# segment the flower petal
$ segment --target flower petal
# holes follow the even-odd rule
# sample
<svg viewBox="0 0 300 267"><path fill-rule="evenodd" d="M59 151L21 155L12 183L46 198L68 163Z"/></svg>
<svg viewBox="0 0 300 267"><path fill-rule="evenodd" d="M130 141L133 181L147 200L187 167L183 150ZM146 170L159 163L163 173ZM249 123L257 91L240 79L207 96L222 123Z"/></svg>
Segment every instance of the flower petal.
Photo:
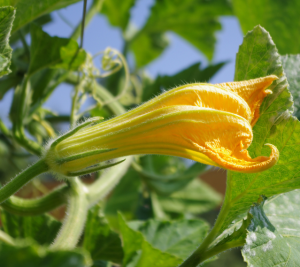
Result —
<svg viewBox="0 0 300 267"><path fill-rule="evenodd" d="M272 152L270 157L260 157L253 159L249 156L246 150L252 142L252 129L248 121L244 118L233 113L206 108L202 108L190 106L172 106L158 109L140 116L133 118L129 121L110 124L110 128L101 129L101 124L93 126L85 130L83 135L76 135L66 139L57 145L56 152L59 158L67 155L80 153L84 150L117 148L116 150L90 157L65 163L63 167L66 170L70 170L75 171L109 159L138 154L164 154L184 157L204 163L222 167L228 169L243 172L257 172L272 166L278 161L278 152L276 148L272 146Z"/></svg>
<svg viewBox="0 0 300 267"><path fill-rule="evenodd" d="M230 82L226 83L216 84L216 86L220 86L221 88L229 90L237 94L246 101L249 106L251 110L251 125L254 126L260 115L259 110L263 100L267 95L273 93L269 90L265 90L272 84L273 81L278 79L278 77L274 75L264 77L245 81L235 82Z"/></svg>
<svg viewBox="0 0 300 267"><path fill-rule="evenodd" d="M246 101L234 93L215 86L210 84L196 83L198 84L189 84L168 91L160 95L138 107L122 115L101 123L101 129L110 129L112 124L123 123L136 117L164 107L179 106L201 107L230 112L241 116L248 120L251 120L251 111ZM85 134L82 132L77 132L78 136ZM98 132L98 128L93 129Z"/></svg>

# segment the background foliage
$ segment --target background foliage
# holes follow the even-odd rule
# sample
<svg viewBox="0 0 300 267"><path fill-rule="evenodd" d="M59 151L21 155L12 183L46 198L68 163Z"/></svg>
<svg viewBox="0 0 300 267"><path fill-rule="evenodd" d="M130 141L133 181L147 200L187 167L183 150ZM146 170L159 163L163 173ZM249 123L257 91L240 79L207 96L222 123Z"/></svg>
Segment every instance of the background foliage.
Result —
<svg viewBox="0 0 300 267"><path fill-rule="evenodd" d="M74 28L71 36L59 37L50 35L43 30L44 26L51 22L51 13L80 1L74 0L50 0L46 1L30 0L0 0L0 100L12 89L14 94L10 112L11 125L5 125L0 119L0 182L4 183L22 169L36 160L49 138L57 136L63 128L86 116L101 116L107 119L152 98L162 92L182 83L209 81L227 62L211 63L205 68L198 62L172 75L149 77L145 71L151 62L162 56L169 43L166 33L173 32L189 43L211 61L215 52L217 31L221 29L220 17L225 16L237 16L245 36L236 57L235 70L235 81L246 80L274 74L281 78L269 88L274 92L266 98L261 108L261 116L254 128L254 139L249 151L252 156L269 154L268 148L262 145L269 143L276 145L280 152L280 159L277 165L268 171L256 174L242 174L228 171L226 195L220 214L211 233L212 239L204 252L206 266L277 266L283 263L287 266L300 266L299 227L297 213L300 198L299 187L299 140L300 78L299 1L234 1L220 0L204 1L155 0L144 26L138 28L132 23L131 10L138 2L134 0L93 0L86 14L87 25L94 16L105 16L111 25L123 33L124 48L121 52L111 49L102 52L102 68L96 68L91 55L80 46L80 25ZM222 201L222 196L197 177L209 170L207 166L168 156L147 155L128 159L126 163L81 179L85 183L94 182L94 191L107 178L116 179L117 184L109 194L105 193L87 213L84 229L76 248L51 250L51 245L62 226L63 208L70 197L66 183L52 191L53 176L45 175L33 181L16 196L1 204L0 263L9 266L43 266L114 266L118 264L133 267L178 266L198 247L208 234ZM60 84L74 85L72 112L68 114L57 114L55 110L44 109L43 105ZM216 255L230 248L241 247L244 263L236 250L222 254L218 261ZM88 96L92 98L92 103L83 111L81 107ZM36 197L44 194L39 203L19 197Z"/></svg>

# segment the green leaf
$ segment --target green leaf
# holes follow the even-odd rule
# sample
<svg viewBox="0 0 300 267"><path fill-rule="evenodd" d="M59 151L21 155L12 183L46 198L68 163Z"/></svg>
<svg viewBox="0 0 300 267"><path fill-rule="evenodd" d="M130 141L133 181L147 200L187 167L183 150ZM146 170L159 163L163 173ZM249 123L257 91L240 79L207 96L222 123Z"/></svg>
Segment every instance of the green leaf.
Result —
<svg viewBox="0 0 300 267"><path fill-rule="evenodd" d="M141 183L139 175L133 168L129 168L127 172L118 184L114 189L112 193L109 197L106 203L105 208L105 215L116 215L118 210L125 214L130 214L128 215L134 214L138 206L139 196L139 188Z"/></svg>
<svg viewBox="0 0 300 267"><path fill-rule="evenodd" d="M1 7L0 10L0 77L4 75L8 74L12 71L9 69L11 61L12 51L12 50L8 43L12 26L15 16L15 9L12 7Z"/></svg>
<svg viewBox="0 0 300 267"><path fill-rule="evenodd" d="M12 31L13 33L28 23L43 15L47 14L53 11L68 6L81 0L50 0L46 1L34 0L0 0L0 6L9 5L15 7L17 11L15 20Z"/></svg>
<svg viewBox="0 0 300 267"><path fill-rule="evenodd" d="M287 193L281 194L267 200L265 205L264 205L263 209L266 215L271 222L278 231L286 240L290 240L290 242L300 240L300 227L299 223L300 219L299 207L300 203L300 190L294 190Z"/></svg>
<svg viewBox="0 0 300 267"><path fill-rule="evenodd" d="M168 196L159 196L158 199L163 209L168 212L183 214L186 213L193 213L198 214L209 211L215 208L220 205L222 200L222 196L205 183L198 179L196 179L191 182L185 187L181 190L174 193Z"/></svg>
<svg viewBox="0 0 300 267"><path fill-rule="evenodd" d="M0 242L0 261L2 266L9 267L16 267L20 266L25 267L56 267L60 266L69 267L84 267L90 264L90 260L88 256L84 250L78 249L71 251L52 251L38 245L31 240L18 240L17 245L13 246Z"/></svg>
<svg viewBox="0 0 300 267"><path fill-rule="evenodd" d="M30 50L31 58L28 73L30 75L44 68L51 67L70 69L76 70L79 66L85 62L86 53L83 49L78 50L78 45L75 40L66 38L52 37L45 32L36 24L31 24L31 46Z"/></svg>
<svg viewBox="0 0 300 267"><path fill-rule="evenodd" d="M295 191L277 196L267 202L263 208L264 200L261 204L251 207L250 212L253 217L252 221L249 227L245 245L242 251L243 256L245 260L250 266L256 267L267 266L265 267L282 266L300 266L300 250L299 243L300 239L299 230L300 230L299 223L300 216L299 215L300 194L299 190L295 190Z"/></svg>
<svg viewBox="0 0 300 267"><path fill-rule="evenodd" d="M299 163L300 159L299 157L300 149L298 145L300 141L300 123L296 118L291 116L293 108L293 104L290 92L287 89L287 82L283 72L280 56L269 34L262 27L258 26L246 35L237 55L235 80L238 81L261 77L272 74L277 75L280 79L276 81L268 88L274 92L266 98L263 103L260 110L260 118L253 128L254 138L249 150L252 157L262 156L268 156L270 151L264 144L269 143L274 145L278 148L280 155L278 163L269 170L257 173L250 174L246 174L229 171L227 181L227 188L224 205L221 212L224 219L221 227L219 233L229 226L231 222L244 216L249 207L262 193L268 197L295 189L300 188Z"/></svg>
<svg viewBox="0 0 300 267"><path fill-rule="evenodd" d="M79 49L78 43L70 38L70 42L65 46L60 48L60 56L62 61L63 62L54 66L56 68L60 68L68 70L76 70L85 62L87 55L87 54L84 49Z"/></svg>
<svg viewBox="0 0 300 267"><path fill-rule="evenodd" d="M143 267L176 266L182 262L199 244L203 239L209 229L209 225L205 222L201 220L189 220L167 221L149 220L145 222L141 222L139 221L126 223L120 214L119 217L119 221L125 256L123 261L124 265L129 266ZM131 265L126 265L129 261Z"/></svg>
<svg viewBox="0 0 300 267"><path fill-rule="evenodd" d="M130 16L130 10L133 6L135 4L135 0L125 0L121 1L117 0L112 0L108 1L105 1L101 10L101 13L104 13L108 18L111 25L120 27L123 31L126 29Z"/></svg>
<svg viewBox="0 0 300 267"><path fill-rule="evenodd" d="M141 32L132 42L130 47L134 54L137 67L141 67L146 65L152 61L153 60L160 56L160 55L165 49L169 44L169 40L168 39L164 33L160 32L151 33Z"/></svg>
<svg viewBox="0 0 300 267"><path fill-rule="evenodd" d="M4 210L1 210L1 219L3 228L6 233L10 235L14 238L31 238L35 240L42 245L48 245L52 243L61 225L61 223L57 221L53 218L48 215L34 216L19 216L11 214Z"/></svg>
<svg viewBox="0 0 300 267"><path fill-rule="evenodd" d="M2 100L4 96L12 87L16 87L22 80L22 76L17 74L13 72L6 76L1 79L0 80L0 100Z"/></svg>
<svg viewBox="0 0 300 267"><path fill-rule="evenodd" d="M45 14L32 21L32 23L36 24L40 25L38 26L43 26L51 22L52 22L52 18L50 14ZM10 44L14 44L18 41L20 40L20 33L19 31L15 31L11 36L10 40ZM21 29L21 33L25 36L30 32L30 28L31 24L31 23L27 24Z"/></svg>
<svg viewBox="0 0 300 267"><path fill-rule="evenodd" d="M34 88L32 95L31 105L35 110L43 104L51 94L53 91L66 75L66 71L61 69L48 69L48 68L40 71L36 73L32 76L30 80L32 88Z"/></svg>
<svg viewBox="0 0 300 267"><path fill-rule="evenodd" d="M298 0L285 1L261 0L244 0L246 1L233 0L233 9L240 22L243 32L246 33L256 25L260 25L268 30L272 37L281 55L291 53L295 54L300 52L300 46L299 48L300 38L299 34L300 24L299 16L300 4Z"/></svg>
<svg viewBox="0 0 300 267"><path fill-rule="evenodd" d="M170 194L182 188L188 184L191 180L198 176L205 171L206 165L199 163L194 163L192 166L188 167L184 159L177 157L168 156L160 155L148 155L140 158L140 166L137 166L136 169L139 173L143 179L146 184L153 190L160 194Z"/></svg>
<svg viewBox="0 0 300 267"><path fill-rule="evenodd" d="M154 6L152 7L150 16L143 29L136 35L132 41L131 47L134 53L137 65L140 67L145 65L160 55L167 45L167 44L164 40L164 33L168 31L173 31L188 41L202 52L210 60L212 59L216 40L215 37L215 32L221 29L221 25L218 21L218 16L225 15L229 15L232 13L230 3L225 0L214 0L210 1L202 0L188 0L184 1L178 0L161 0L155 2Z"/></svg>
<svg viewBox="0 0 300 267"><path fill-rule="evenodd" d="M151 84L144 89L143 94L143 101L146 101L161 93L162 90L168 90L177 86L180 84L184 83L207 82L226 64L225 62L219 63L215 65L211 65L203 69L200 69L201 62L194 64L187 68L171 76L158 76L153 84Z"/></svg>
<svg viewBox="0 0 300 267"><path fill-rule="evenodd" d="M119 235L111 230L104 217L99 214L100 211L99 206L95 206L94 208L89 211L87 221L85 228L83 246L86 250L90 252L93 260L96 261L102 260L109 261L116 263L121 263L123 258L123 251Z"/></svg>
<svg viewBox="0 0 300 267"><path fill-rule="evenodd" d="M294 106L294 112L295 116L300 117L300 54L296 55L290 55L282 56L281 58L284 71L287 77L287 78L289 85L289 89L292 94L293 98Z"/></svg>

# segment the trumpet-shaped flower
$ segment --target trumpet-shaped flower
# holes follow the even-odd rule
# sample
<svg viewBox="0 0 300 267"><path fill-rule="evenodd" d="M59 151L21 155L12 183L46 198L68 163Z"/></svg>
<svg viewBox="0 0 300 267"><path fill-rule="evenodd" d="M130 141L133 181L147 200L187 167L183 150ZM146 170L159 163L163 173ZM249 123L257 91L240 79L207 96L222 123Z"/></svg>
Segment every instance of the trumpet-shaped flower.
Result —
<svg viewBox="0 0 300 267"><path fill-rule="evenodd" d="M260 106L265 96L272 92L266 88L278 77L274 75L248 81L219 84L214 85L201 83L189 84L170 90L147 102L135 109L107 121L93 125L86 124L79 127L55 141L47 151L45 157L48 163L54 171L65 174L75 173L104 161L129 155L144 154L158 154L180 156L200 162L236 171L249 173L263 171L273 166L278 161L279 153L275 146L267 144L271 149L271 153L269 157L262 156L252 159L247 150L251 143L253 138L252 128L258 119Z"/></svg>

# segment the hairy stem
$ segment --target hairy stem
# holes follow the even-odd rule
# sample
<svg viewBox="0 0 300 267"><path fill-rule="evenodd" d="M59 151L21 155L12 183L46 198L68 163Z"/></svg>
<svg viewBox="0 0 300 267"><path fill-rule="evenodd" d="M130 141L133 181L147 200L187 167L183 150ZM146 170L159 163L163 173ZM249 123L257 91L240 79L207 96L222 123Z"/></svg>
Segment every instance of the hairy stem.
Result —
<svg viewBox="0 0 300 267"><path fill-rule="evenodd" d="M94 90L96 95L102 100L105 102L108 101L107 106L115 115L119 115L125 113L126 111L122 105L117 101L111 101L114 100L114 96L105 88L96 82L95 82L90 86L92 86L92 90ZM76 84L77 84L78 79L76 75L71 73L69 73L69 75L67 79L66 80L67 83L75 85Z"/></svg>
<svg viewBox="0 0 300 267"><path fill-rule="evenodd" d="M12 196L0 205L1 207L7 211L14 214L24 216L32 216L39 215L52 210L66 203L67 199L67 195L70 189L68 186L64 185L54 190L48 194L38 198L32 199L25 199L13 196Z"/></svg>
<svg viewBox="0 0 300 267"><path fill-rule="evenodd" d="M6 184L1 188L0 189L0 204L8 198L15 193L23 186L32 179L38 175L45 172L49 170L49 168L47 164L46 164L44 160L39 160L31 166L16 176L16 177Z"/></svg>
<svg viewBox="0 0 300 267"><path fill-rule="evenodd" d="M77 120L76 112L77 114L77 108L78 102L77 102L80 89L81 84L79 83L75 88L74 94L72 100L72 105L71 109L70 120L71 127L72 129L75 125Z"/></svg>
<svg viewBox="0 0 300 267"><path fill-rule="evenodd" d="M88 201L86 195L88 191L86 187L82 184L78 178L73 178L69 180L70 190L66 215L62 226L52 246L51 245L52 249L71 249L75 247L82 233L87 216L88 208Z"/></svg>

